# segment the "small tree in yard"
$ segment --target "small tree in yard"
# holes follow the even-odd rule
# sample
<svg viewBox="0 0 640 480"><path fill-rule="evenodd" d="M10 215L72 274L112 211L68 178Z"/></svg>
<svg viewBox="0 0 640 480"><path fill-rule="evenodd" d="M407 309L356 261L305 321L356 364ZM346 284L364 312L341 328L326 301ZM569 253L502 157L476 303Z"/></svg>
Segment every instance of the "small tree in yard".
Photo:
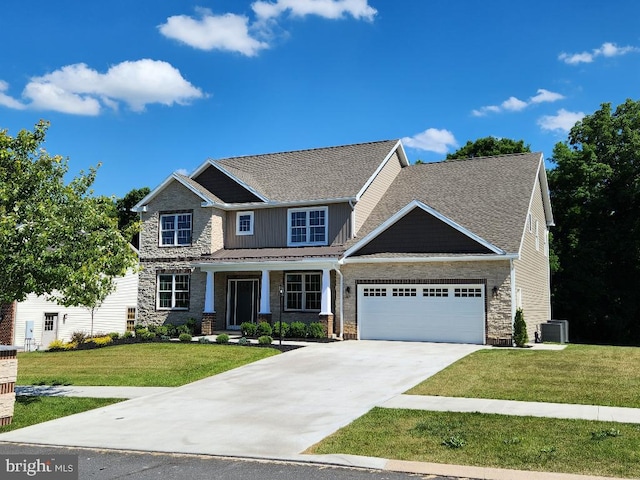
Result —
<svg viewBox="0 0 640 480"><path fill-rule="evenodd" d="M87 173L81 173L67 184L64 180L68 170L67 161L59 156L50 156L42 147L48 126L48 122L39 122L32 133L23 129L16 137L12 137L4 130L0 130L0 231L0 280L3 284L0 294L0 304L24 300L28 294L46 295L64 306L85 306L92 314L114 287L113 278L125 275L128 270L137 268L137 257L127 241L135 232L138 224L132 224L123 237L118 227L112 199L93 197L90 189L97 173L93 168Z"/></svg>
<svg viewBox="0 0 640 480"><path fill-rule="evenodd" d="M517 347L523 347L529 342L527 331L527 327L525 322L522 308L518 308L516 311L514 323L514 341Z"/></svg>

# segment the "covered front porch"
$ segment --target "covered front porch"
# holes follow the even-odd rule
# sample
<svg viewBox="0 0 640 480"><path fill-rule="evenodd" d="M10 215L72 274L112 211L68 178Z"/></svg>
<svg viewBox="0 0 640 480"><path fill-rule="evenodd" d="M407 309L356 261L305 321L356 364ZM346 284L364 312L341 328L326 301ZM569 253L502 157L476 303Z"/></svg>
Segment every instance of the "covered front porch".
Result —
<svg viewBox="0 0 640 480"><path fill-rule="evenodd" d="M204 336L218 330L239 330L242 323L247 322L255 323L266 321L272 325L276 322L320 322L324 326L327 338L341 337L340 307L342 299L337 297L336 292L340 292L341 276L335 260L307 260L266 262L214 262L200 263L193 265L206 274L206 280L202 329Z"/></svg>

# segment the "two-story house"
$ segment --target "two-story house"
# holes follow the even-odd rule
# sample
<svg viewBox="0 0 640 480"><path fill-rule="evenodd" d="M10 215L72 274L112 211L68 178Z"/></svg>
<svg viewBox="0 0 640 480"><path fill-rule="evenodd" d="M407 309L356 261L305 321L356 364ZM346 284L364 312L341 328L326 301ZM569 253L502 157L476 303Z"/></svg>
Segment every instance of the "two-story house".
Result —
<svg viewBox="0 0 640 480"><path fill-rule="evenodd" d="M553 222L543 158L540 152L410 165L401 142L396 140L206 161L189 176L174 173L135 206L142 219L138 313L140 323L180 323L189 318L203 319L203 331L237 329L243 321L322 321L329 335L347 339L379 339L500 344L511 344L515 309L522 306L531 339L538 325L550 319L548 228Z"/></svg>

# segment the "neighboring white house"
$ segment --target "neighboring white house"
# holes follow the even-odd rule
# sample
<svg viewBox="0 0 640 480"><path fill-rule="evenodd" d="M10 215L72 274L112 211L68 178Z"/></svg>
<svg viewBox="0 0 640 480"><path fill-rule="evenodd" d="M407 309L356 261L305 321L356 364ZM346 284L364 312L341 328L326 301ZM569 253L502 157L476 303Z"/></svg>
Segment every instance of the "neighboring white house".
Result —
<svg viewBox="0 0 640 480"><path fill-rule="evenodd" d="M80 307L64 307L41 296L30 294L25 301L18 303L16 309L14 336L13 344L26 350L45 348L54 340L69 341L73 333L80 331L89 334L92 330L90 309ZM138 273L131 273L115 279L116 288L94 312L93 325L93 334L116 332L123 334L127 329L128 322L131 329L135 321L137 313Z"/></svg>

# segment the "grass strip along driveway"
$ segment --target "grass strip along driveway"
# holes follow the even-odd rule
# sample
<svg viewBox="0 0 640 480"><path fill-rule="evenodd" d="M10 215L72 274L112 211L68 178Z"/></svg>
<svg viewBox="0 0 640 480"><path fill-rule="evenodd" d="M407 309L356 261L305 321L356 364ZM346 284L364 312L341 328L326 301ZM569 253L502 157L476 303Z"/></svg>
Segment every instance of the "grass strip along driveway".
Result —
<svg viewBox="0 0 640 480"><path fill-rule="evenodd" d="M568 420L469 413L438 412L376 408L313 447L307 452L321 454L340 453L406 460L506 468L627 477L640 477L640 425L578 420ZM462 359L410 390L409 394L618 406L640 408L640 348L571 345L561 351L551 351L524 349L498 349L480 350Z"/></svg>
<svg viewBox="0 0 640 480"><path fill-rule="evenodd" d="M90 386L156 386L173 387L182 385L238 367L279 353L276 349L228 345L206 344L145 343L114 346L95 349L59 352L31 352L18 354L18 374L17 385L67 385Z"/></svg>
<svg viewBox="0 0 640 480"><path fill-rule="evenodd" d="M627 407L640 408L640 348L576 345L569 345L566 349L559 351L520 349L498 349L480 350L464 358L410 390L408 394L547 402Z"/></svg>

